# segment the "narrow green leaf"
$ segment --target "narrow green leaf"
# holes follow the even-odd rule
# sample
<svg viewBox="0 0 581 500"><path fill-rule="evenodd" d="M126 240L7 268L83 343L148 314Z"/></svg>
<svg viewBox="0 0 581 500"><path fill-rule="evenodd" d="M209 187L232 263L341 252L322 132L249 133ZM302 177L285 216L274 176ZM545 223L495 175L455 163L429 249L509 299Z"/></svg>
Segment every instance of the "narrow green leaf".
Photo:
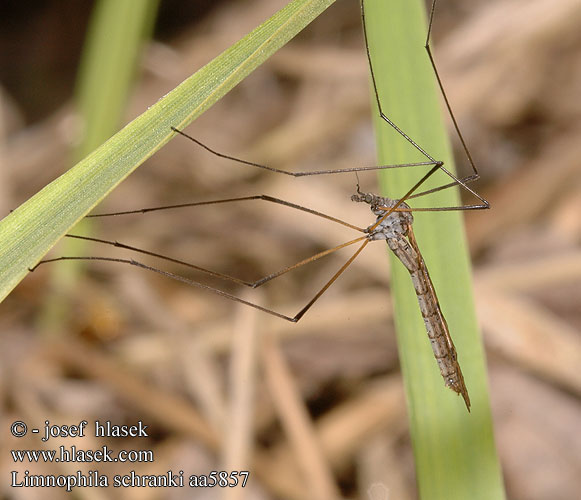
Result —
<svg viewBox="0 0 581 500"><path fill-rule="evenodd" d="M54 181L0 222L0 301L29 273L28 268L34 266L65 233L82 218L128 175L170 140L174 135L170 127L183 128L211 106L327 8L335 0L294 0L264 23L181 84L63 175Z"/></svg>
<svg viewBox="0 0 581 500"><path fill-rule="evenodd" d="M85 125L83 140L77 152L77 158L81 158L94 149L115 132L119 125L119 121L125 108L141 55L144 41L149 38L158 5L158 0L150 0L138 2L131 0L99 0L95 5L88 30L77 81L75 100L78 112Z"/></svg>
<svg viewBox="0 0 581 500"><path fill-rule="evenodd" d="M158 4L157 0L138 2L131 0L99 0L93 9L84 45L75 92L75 110L81 123L82 139L72 155L76 161L92 151L115 132L119 127L140 61L143 47L152 30ZM61 327L67 320L70 311L68 293L48 294L39 318L44 331L64 331ZM53 289L72 293L79 276L86 264L81 261L71 261L68 266L55 266L50 268L50 285ZM62 248L65 255L82 254L87 244L78 240L66 240ZM85 219L74 228L77 234L90 235L93 225Z"/></svg>
<svg viewBox="0 0 581 500"><path fill-rule="evenodd" d="M477 326L474 310L469 259L462 222L462 215L458 212L416 213L414 227L416 236L429 270L453 337L472 402L472 413L467 412L462 399L446 387L437 367L427 336L409 274L395 257L392 262L398 345L405 385L420 496L426 499L504 499L503 485L495 447L488 394L484 352ZM435 158L444 161L448 169L453 169L453 160L442 117L442 105L437 90L435 78L425 51L426 21L422 0L366 0L371 53L384 112L402 129ZM379 164L425 161L424 157L386 123L375 117ZM386 195L396 198L401 196L428 170L415 167L382 172L381 180L382 190ZM412 206L451 206L460 204L458 190L454 188L414 200ZM442 173L437 173L427 188L451 181ZM484 211L478 216L489 217L492 213Z"/></svg>

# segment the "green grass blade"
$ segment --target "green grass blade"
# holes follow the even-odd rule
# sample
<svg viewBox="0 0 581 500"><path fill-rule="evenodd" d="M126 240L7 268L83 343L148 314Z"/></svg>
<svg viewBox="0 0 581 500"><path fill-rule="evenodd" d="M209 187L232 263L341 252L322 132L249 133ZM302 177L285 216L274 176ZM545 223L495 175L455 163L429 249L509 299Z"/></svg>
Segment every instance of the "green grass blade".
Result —
<svg viewBox="0 0 581 500"><path fill-rule="evenodd" d="M83 140L76 153L78 159L82 158L114 133L118 126L128 98L140 57L144 40L149 39L158 5L158 0L139 2L131 0L100 0L95 5L87 35L78 77L75 99L79 114L85 124Z"/></svg>
<svg viewBox="0 0 581 500"><path fill-rule="evenodd" d="M398 345L405 385L420 497L426 499L478 499L487 500L504 498L502 479L494 443L484 354L474 312L469 258L463 229L461 213L456 212L416 214L414 227L419 246L423 253L454 340L472 402L472 414L468 413L461 398L446 387L438 369L428 340L409 275L398 260L392 257L392 281L395 304ZM442 110L433 73L424 49L426 30L425 14L422 0L368 0L366 4L371 53L384 112L436 159L445 161L447 168L452 169L453 161L442 117ZM379 164L425 161L423 157L385 123L376 117ZM381 177L382 191L390 197L402 196L426 171L409 168L385 172ZM414 201L415 206L447 206L459 204L458 189L449 189ZM439 173L429 187L451 180ZM492 215L484 210L480 216L487 217Z"/></svg>
<svg viewBox="0 0 581 500"><path fill-rule="evenodd" d="M127 176L173 137L170 127L184 127L205 111L327 8L335 0L294 0L249 34L185 81L63 175L51 183L0 222L0 302L28 273L28 268L34 266L63 235L81 219Z"/></svg>
<svg viewBox="0 0 581 500"><path fill-rule="evenodd" d="M137 2L133 0L99 0L93 9L83 51L75 92L75 109L82 124L81 128L83 136L73 155L75 160L81 159L96 148L117 130L121 121L140 60L144 43L151 33L158 5L156 0ZM73 261L67 266L55 266L50 268L51 288L62 292L55 294L50 294L44 304L41 316L42 331L64 331L61 327L70 313L68 294L72 294L79 275L85 267L83 261ZM66 240L62 248L64 255L82 255L87 244L78 240ZM74 228L77 234L89 235L93 226L85 219Z"/></svg>

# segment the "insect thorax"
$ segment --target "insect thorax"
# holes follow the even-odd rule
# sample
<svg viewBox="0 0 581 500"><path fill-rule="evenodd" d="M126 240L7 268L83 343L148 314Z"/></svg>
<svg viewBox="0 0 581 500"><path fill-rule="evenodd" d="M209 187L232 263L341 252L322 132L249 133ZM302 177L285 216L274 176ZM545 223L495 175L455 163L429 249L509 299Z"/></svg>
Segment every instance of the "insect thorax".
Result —
<svg viewBox="0 0 581 500"><path fill-rule="evenodd" d="M375 223L366 228L372 240L384 240L395 238L399 238L406 235L409 227L413 222L413 217L411 212L403 211L394 211L383 219L386 213L400 201L387 197L383 197L369 193L359 193L352 196L352 201L368 203L372 211L377 217ZM404 201L398 205L398 208L405 209L411 208Z"/></svg>

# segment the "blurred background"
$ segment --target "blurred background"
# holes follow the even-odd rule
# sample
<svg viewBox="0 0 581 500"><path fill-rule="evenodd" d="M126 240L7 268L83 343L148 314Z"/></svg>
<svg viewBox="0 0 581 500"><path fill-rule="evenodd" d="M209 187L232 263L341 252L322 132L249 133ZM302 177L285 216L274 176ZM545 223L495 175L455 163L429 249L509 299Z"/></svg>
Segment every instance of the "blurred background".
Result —
<svg viewBox="0 0 581 500"><path fill-rule="evenodd" d="M192 474L253 467L253 480L245 490L204 491L198 498L309 498L309 487L346 498L416 498L414 467L393 328L385 245L370 245L297 326L286 323L224 299L126 266L100 264L44 266L24 280L0 307L0 387L3 430L17 418L64 423L101 419L130 424L140 420L151 426L149 439L110 442L110 447L155 450L154 464L108 464L98 469L109 474L156 474L183 469ZM466 214L466 228L473 258L476 303L488 360L495 433L508 496L514 499L574 499L581 489L581 306L581 4L576 0L526 0L480 1L440 0L435 31L435 50L446 89L483 178L475 188L491 202L492 211ZM358 2L342 0L186 130L220 152L290 170L341 168L375 164L374 137ZM73 107L73 95L93 2L3 2L0 18L0 213L5 215L71 166L82 132ZM159 252L251 281L357 236L342 226L259 201L96 220L90 226L90 234ZM349 202L355 186L352 176L295 179L246 168L219 159L177 137L116 189L96 211L113 211L265 193L307 206L361 226L369 225L368 209ZM129 121L285 4L284 0L194 1L160 0L152 39L145 44L121 124ZM293 316L348 257L341 251L337 256L312 263L248 295L229 283L203 281ZM112 492L77 488L79 498L185 498L188 490L122 489ZM2 498L61 498L61 489L13 489L3 480ZM125 256L111 248L93 245L80 249L80 255ZM32 473L67 474L64 465L31 466ZM200 280L195 273L141 257L143 261ZM7 455L0 458L4 479L16 468ZM363 189L375 189L374 174L362 176ZM14 439L2 432L2 449L14 447ZM23 439L21 447L38 448L38 441ZM64 255L60 244L50 256ZM90 448L86 437L78 447Z"/></svg>

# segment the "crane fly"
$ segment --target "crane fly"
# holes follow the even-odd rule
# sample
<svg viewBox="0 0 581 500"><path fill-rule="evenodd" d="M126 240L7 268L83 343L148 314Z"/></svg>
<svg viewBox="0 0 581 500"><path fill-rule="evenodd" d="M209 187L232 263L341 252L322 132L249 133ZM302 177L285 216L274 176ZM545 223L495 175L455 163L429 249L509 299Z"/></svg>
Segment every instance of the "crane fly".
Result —
<svg viewBox="0 0 581 500"><path fill-rule="evenodd" d="M358 186L357 193L351 197L352 201L370 204L371 211L377 216L377 221L365 230L368 235L368 241L386 240L388 246L401 262L410 274L423 319L438 366L447 386L463 397L468 410L470 410L470 401L460 366L458 362L456 350L448 329L447 323L443 315L429 274L412 229L413 219L410 206L400 200L395 200L370 193L361 193ZM398 205L403 211L397 210Z"/></svg>
<svg viewBox="0 0 581 500"><path fill-rule="evenodd" d="M121 242L70 234L66 237L95 242L154 257L190 268L215 278L252 288L256 288L304 265L320 259L346 247L358 245L356 250L302 309L300 309L293 317L244 299L198 281L154 267L133 259L95 256L87 257L65 256L40 261L31 271L43 263L68 260L93 260L131 265L213 293L291 322L298 322L324 293L352 263L370 242L385 240L388 246L409 272L417 297L419 306L437 364L446 386L462 396L469 412L470 400L453 342L433 285L413 232L413 212L426 211L473 210L490 208L488 202L467 185L480 177L455 118L440 79L430 46L431 33L437 0L433 0L430 11L425 47L432 68L455 131L459 139L472 171L470 175L460 178L445 168L443 162L435 159L401 129L383 112L369 48L365 16L365 4L361 1L361 15L366 53L379 117L423 155L425 161L417 162L323 170L293 172L249 161L219 152L174 126L172 130L215 156L240 164L294 177L333 174L408 167L420 168L429 167L428 172L401 198L395 199L362 192L358 180L356 192L350 200L368 204L376 218L374 223L366 227L360 227L330 215L278 198L264 194L234 198L196 202L126 211L90 215L86 217L105 217L138 214L174 209L245 202L252 200L279 205L316 216L359 232L360 236L335 247L323 251L254 281L248 281L202 267L189 262L153 252ZM408 205L409 200L456 186L461 187L477 199L479 203L454 206L421 208ZM437 171L445 173L450 179L447 184L421 191L421 186Z"/></svg>

